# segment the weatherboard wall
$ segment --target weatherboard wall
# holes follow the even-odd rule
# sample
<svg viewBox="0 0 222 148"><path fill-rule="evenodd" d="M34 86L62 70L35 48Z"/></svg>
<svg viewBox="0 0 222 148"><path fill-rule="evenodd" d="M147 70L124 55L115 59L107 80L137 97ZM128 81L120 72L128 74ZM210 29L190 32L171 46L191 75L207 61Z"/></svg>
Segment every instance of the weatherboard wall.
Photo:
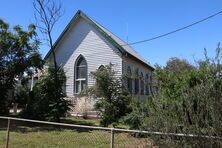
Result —
<svg viewBox="0 0 222 148"><path fill-rule="evenodd" d="M122 59L121 55L118 50L117 50L108 42L106 40L100 33L85 20L80 17L77 21L73 22L63 37L59 41L55 51L58 65L62 66L64 69L67 77L66 88L66 92L69 97L74 96L74 67L76 59L81 55L84 56L87 62L88 88L94 85L95 81L90 75L90 73L95 71L102 65L107 65L111 62L114 66L114 70L117 71L117 75L120 76L122 75ZM53 58L50 55L49 59Z"/></svg>

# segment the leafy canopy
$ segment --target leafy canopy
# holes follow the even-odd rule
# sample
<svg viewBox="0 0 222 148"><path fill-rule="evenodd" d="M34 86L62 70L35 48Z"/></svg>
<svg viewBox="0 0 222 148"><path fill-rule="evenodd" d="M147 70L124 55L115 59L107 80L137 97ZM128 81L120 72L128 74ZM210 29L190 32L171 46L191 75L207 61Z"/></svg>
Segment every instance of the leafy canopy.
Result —
<svg viewBox="0 0 222 148"><path fill-rule="evenodd" d="M222 135L222 88L222 66L221 62L222 54L220 46L217 46L215 58L208 57L205 50L205 58L197 62L195 67L186 62L186 60L174 59L170 59L167 63L166 67L157 67L155 73L159 87L159 92L156 99L152 99L148 105L143 104L143 102L134 104L132 107L132 112L125 119L131 123L131 127L139 129L164 132L179 133L202 135L215 136L221 137ZM168 142L178 145L175 147L189 147L195 145L195 147L205 147L206 145L210 147L216 147L216 143L205 139L205 140L198 138L187 139L185 138L176 140L175 138L165 136L164 143ZM162 139L158 139L159 142Z"/></svg>
<svg viewBox="0 0 222 148"><path fill-rule="evenodd" d="M8 91L14 89L16 79L14 78L20 78L25 72L29 74L33 68L34 67L40 68L42 64L42 62L40 54L38 53L39 41L35 39L36 34L35 30L35 26L31 24L29 26L27 31L24 31L20 26L16 26L11 29L9 25L2 20L0 18L0 91L0 97L1 95L0 104L0 115L8 114L6 113L8 112L7 108L9 104L7 98L7 94L10 92Z"/></svg>

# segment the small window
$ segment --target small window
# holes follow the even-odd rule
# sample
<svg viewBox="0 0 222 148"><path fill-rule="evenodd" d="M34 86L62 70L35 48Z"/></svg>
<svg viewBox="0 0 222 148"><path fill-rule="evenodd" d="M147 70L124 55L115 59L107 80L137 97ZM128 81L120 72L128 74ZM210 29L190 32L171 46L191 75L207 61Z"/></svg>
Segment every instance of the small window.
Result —
<svg viewBox="0 0 222 148"><path fill-rule="evenodd" d="M138 94L139 92L139 71L140 70L136 69L135 76L135 94Z"/></svg>
<svg viewBox="0 0 222 148"><path fill-rule="evenodd" d="M140 94L143 95L144 95L144 80L143 73L141 71L140 78Z"/></svg>
<svg viewBox="0 0 222 148"><path fill-rule="evenodd" d="M132 76L131 69L132 68L128 67L127 72L127 88L130 93L132 93Z"/></svg>
<svg viewBox="0 0 222 148"><path fill-rule="evenodd" d="M83 90L86 89L87 83L86 81L87 77L87 64L85 58L82 56L81 56L78 58L77 59L75 67L75 93L79 93Z"/></svg>

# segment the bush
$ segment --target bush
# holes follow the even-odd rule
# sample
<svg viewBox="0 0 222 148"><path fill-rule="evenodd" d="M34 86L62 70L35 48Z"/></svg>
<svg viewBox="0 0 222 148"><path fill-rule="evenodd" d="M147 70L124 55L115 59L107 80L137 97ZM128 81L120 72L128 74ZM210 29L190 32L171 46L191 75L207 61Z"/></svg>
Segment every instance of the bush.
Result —
<svg viewBox="0 0 222 148"><path fill-rule="evenodd" d="M222 76L221 53L221 48L217 47L216 57L210 58L205 54L206 56L204 60L198 62L196 67L190 65L184 60L180 60L180 62L183 68L179 67L173 60L173 65L177 65L175 70L175 66L157 67L155 72L159 87L159 93L156 100L155 99L151 99L150 103L146 103L135 101L131 103L132 112L125 117L125 121L133 128L141 130L147 130L163 132L178 133L201 135L216 136L221 137L222 135L222 88ZM198 137L188 138L164 136L164 140L159 137L158 140L167 143L171 146L182 147L212 147L219 146L215 139L205 139ZM182 65L181 62L186 62ZM172 64L169 61L168 64Z"/></svg>
<svg viewBox="0 0 222 148"><path fill-rule="evenodd" d="M146 124L145 124L150 115L151 111L152 97L148 97L145 101L145 102L138 99L139 98L134 97L130 102L129 108L130 107L132 111L123 118L123 122L128 125L129 125L130 129L137 130L145 130L146 128Z"/></svg>
<svg viewBox="0 0 222 148"><path fill-rule="evenodd" d="M35 26L32 24L30 24L27 31L23 30L19 25L12 27L1 19L0 20L0 115L4 116L9 114L9 109L11 106L11 100L12 100L14 96L13 95L14 88L16 87L16 79L20 78L24 73L27 73L33 69L37 68L41 68L42 64L41 56L38 52L39 42L36 38Z"/></svg>
<svg viewBox="0 0 222 148"><path fill-rule="evenodd" d="M31 118L43 120L51 120L59 122L60 121L60 117L65 116L65 113L69 110L70 110L71 103L69 101L65 99L65 93L63 89L64 84L65 86L66 79L64 71L60 68L56 69L50 66L48 69L48 73L40 78L37 82L33 89L33 92L30 93L30 99L28 103L27 107L23 114L29 118Z"/></svg>
<svg viewBox="0 0 222 148"><path fill-rule="evenodd" d="M98 111L101 117L101 125L106 126L107 126L112 123L118 122L118 120L128 112L129 112L129 108L128 106L131 96L127 90L125 90L122 84L122 80L120 78L116 77L116 72L113 70L111 65L108 65L96 71L97 72L92 73L93 78L95 78L96 82L95 86L91 88L88 90L89 94L96 98L99 98L95 105L96 110Z"/></svg>

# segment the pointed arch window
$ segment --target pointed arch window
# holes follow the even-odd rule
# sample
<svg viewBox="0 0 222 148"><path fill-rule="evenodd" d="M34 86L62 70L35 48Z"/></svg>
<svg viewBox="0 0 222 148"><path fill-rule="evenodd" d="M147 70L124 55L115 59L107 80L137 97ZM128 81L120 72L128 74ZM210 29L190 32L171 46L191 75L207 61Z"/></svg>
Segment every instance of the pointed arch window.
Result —
<svg viewBox="0 0 222 148"><path fill-rule="evenodd" d="M149 89L151 95L153 92L153 74L151 72L149 82Z"/></svg>
<svg viewBox="0 0 222 148"><path fill-rule="evenodd" d="M144 95L144 80L143 73L141 71L140 78L140 94L143 95Z"/></svg>
<svg viewBox="0 0 222 148"><path fill-rule="evenodd" d="M79 93L86 88L87 84L87 63L85 59L81 54L77 59L76 61L75 68L75 93Z"/></svg>
<svg viewBox="0 0 222 148"><path fill-rule="evenodd" d="M131 69L129 66L127 69L127 88L130 93L132 93L132 74Z"/></svg>
<svg viewBox="0 0 222 148"><path fill-rule="evenodd" d="M100 65L98 69L98 70L102 71L106 68L105 67L104 65Z"/></svg>
<svg viewBox="0 0 222 148"><path fill-rule="evenodd" d="M135 94L137 94L139 93L139 71L140 70L136 69L135 74L135 84L134 82L135 86L134 84Z"/></svg>
<svg viewBox="0 0 222 148"><path fill-rule="evenodd" d="M146 95L149 95L149 76L150 75L146 74L145 83L145 89Z"/></svg>

